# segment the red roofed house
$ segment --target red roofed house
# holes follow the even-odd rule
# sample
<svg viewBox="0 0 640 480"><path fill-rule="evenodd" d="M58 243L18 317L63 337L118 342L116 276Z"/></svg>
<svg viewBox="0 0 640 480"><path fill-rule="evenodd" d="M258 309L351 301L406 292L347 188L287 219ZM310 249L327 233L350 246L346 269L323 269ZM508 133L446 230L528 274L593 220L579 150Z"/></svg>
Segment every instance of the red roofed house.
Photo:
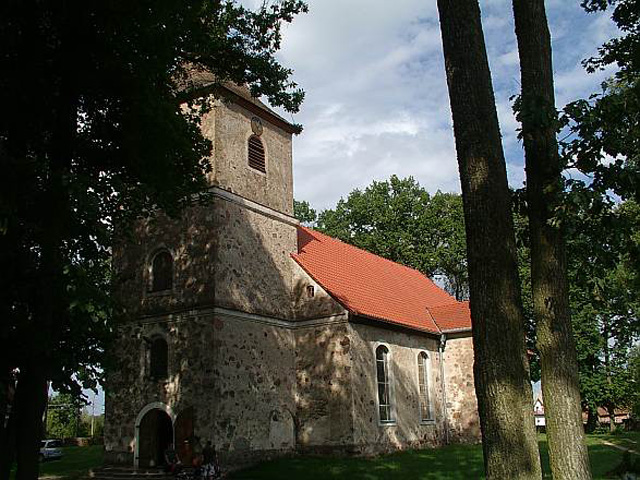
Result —
<svg viewBox="0 0 640 480"><path fill-rule="evenodd" d="M224 463L234 465L297 452L334 452L371 453L479 439L479 426L473 376L473 356L469 304L455 300L423 274L301 226L293 216L292 135L298 130L239 87L218 87L214 108L202 118L202 129L213 144L210 203L189 208L178 220L160 214L139 223L114 249L114 290L118 302L119 336L114 348L118 364L107 373L105 445L107 461L145 467L161 465L168 445L174 444L183 463L190 462L199 446L211 440ZM198 79L199 92L207 92L207 77Z"/></svg>

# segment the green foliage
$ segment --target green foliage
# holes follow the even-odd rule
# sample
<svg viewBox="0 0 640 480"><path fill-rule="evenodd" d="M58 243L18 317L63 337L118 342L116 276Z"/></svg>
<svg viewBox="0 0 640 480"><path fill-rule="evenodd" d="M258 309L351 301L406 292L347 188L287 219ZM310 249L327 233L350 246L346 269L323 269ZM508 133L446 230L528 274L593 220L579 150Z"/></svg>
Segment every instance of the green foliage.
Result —
<svg viewBox="0 0 640 480"><path fill-rule="evenodd" d="M611 205L597 216L588 210L582 211L570 225L568 242L569 260L570 295L573 314L573 325L577 346L583 402L592 409L598 406L615 407L627 407L638 386L630 377L628 362L631 347L640 335L638 321L640 310L638 264L640 249L640 239L637 232L640 227L640 211L636 202L628 201L618 205Z"/></svg>
<svg viewBox="0 0 640 480"><path fill-rule="evenodd" d="M613 9L611 18L620 30L620 35L606 42L598 51L598 55L583 62L589 73L614 64L617 68L615 74L602 85L602 92L571 103L564 108L562 121L569 127L569 136L560 146L567 166L576 168L585 176L567 179L565 201L557 213L567 228L573 325L578 351L583 402L590 410L600 405L610 410L616 407L631 407L637 400L640 383L633 376L631 351L640 336L640 273L640 193L638 180L640 173L640 0L584 0L581 5L588 11Z"/></svg>
<svg viewBox="0 0 640 480"><path fill-rule="evenodd" d="M47 438L57 438L61 439L70 437L81 436L80 425L81 427L81 415L82 403L78 398L68 394L54 394L49 400L47 415L47 419L46 432Z"/></svg>
<svg viewBox="0 0 640 480"><path fill-rule="evenodd" d="M0 311L1 372L27 365L52 380L56 390L80 393L80 385L93 386L100 377L111 330L112 305L109 300L110 258L115 225L124 233L135 219L152 214L158 207L173 215L195 200L205 200L211 143L200 134L200 117L210 106L209 91L198 90L193 74L207 72L216 84L229 81L250 86L252 93L265 95L272 104L296 112L304 94L290 78L291 70L280 65L275 56L281 41L281 25L308 8L301 0L284 0L262 4L255 12L234 1L116 1L20 2L12 0L0 3L0 103L4 106L0 121Z"/></svg>
<svg viewBox="0 0 640 480"><path fill-rule="evenodd" d="M305 201L298 201L294 199L294 214L295 218L299 220L303 225L308 226L314 226L317 219L317 214L315 209L311 208L309 202Z"/></svg>
<svg viewBox="0 0 640 480"><path fill-rule="evenodd" d="M444 279L447 290L461 300L468 296L468 284L464 220L461 197L457 194L437 192L432 196L411 177L400 179L394 175L388 181L374 182L363 191L357 189L351 192L346 200L341 199L335 208L322 211L318 218L318 228L329 235L399 263L418 269L429 277L440 276Z"/></svg>
<svg viewBox="0 0 640 480"><path fill-rule="evenodd" d="M602 92L591 96L588 100L583 99L571 103L565 107L563 121L569 128L569 139L563 143L563 153L569 165L588 175L591 190L603 195L611 190L624 199L633 198L639 202L640 151L640 0L583 0L582 5L588 11L604 10L613 6L612 19L620 31L620 35L606 42L599 50L598 55L585 61L584 66L591 72L613 65L617 67L616 73L602 85Z"/></svg>

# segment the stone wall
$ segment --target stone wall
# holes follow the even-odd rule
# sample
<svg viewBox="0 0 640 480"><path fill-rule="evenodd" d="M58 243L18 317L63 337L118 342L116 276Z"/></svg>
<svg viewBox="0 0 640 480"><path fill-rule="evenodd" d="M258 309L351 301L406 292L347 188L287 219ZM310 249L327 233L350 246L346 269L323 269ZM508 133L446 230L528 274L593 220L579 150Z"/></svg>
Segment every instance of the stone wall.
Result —
<svg viewBox="0 0 640 480"><path fill-rule="evenodd" d="M214 303L214 290L216 239L214 233L215 210L212 203L210 207L200 206L186 209L180 219L172 219L161 213L151 219L137 222L129 232L120 232L119 240L113 250L114 282L113 280L114 296L120 308L120 319L131 319L143 315L165 314L171 312ZM151 292L151 271L150 267L154 254L163 249L170 251L174 260L173 288L169 291Z"/></svg>
<svg viewBox="0 0 640 480"><path fill-rule="evenodd" d="M296 416L298 448L303 452L328 452L348 450L353 443L353 422L351 404L353 386L351 380L351 351L352 347L347 322L296 329L296 347L295 352L296 382L297 386L296 397L297 412Z"/></svg>
<svg viewBox="0 0 640 480"><path fill-rule="evenodd" d="M351 343L352 363L354 438L355 444L362 453L377 453L410 447L417 448L442 444L444 428L439 356L437 350L438 342L437 337L415 332L409 333L379 326L353 323L349 325ZM377 406L377 390L375 356L375 350L380 343L386 345L390 352L390 370L392 402L395 406L395 422L391 424L380 424ZM427 352L430 361L429 376L431 399L433 404L434 420L430 422L422 422L420 416L418 386L418 356L421 352Z"/></svg>
<svg viewBox="0 0 640 480"><path fill-rule="evenodd" d="M447 406L450 437L451 442L480 442L480 428L475 391L473 369L474 358L472 338L470 334L465 334L451 337L447 340L445 352L445 367Z"/></svg>
<svg viewBox="0 0 640 480"><path fill-rule="evenodd" d="M108 375L106 399L105 446L107 462L132 464L135 448L136 418L145 406L156 403L166 405L176 416L190 407L194 413L194 433L201 441L212 440L225 464L239 465L251 461L292 452L295 447L294 398L295 385L294 366L294 338L290 329L266 324L242 317L203 313L174 316L144 323L133 323L123 326L117 345L118 362ZM169 345L169 377L165 380L152 380L149 376L147 359L148 349L144 338L163 334Z"/></svg>
<svg viewBox="0 0 640 480"><path fill-rule="evenodd" d="M330 296L327 291L305 272L304 270L295 260L291 259L291 265L293 277L293 284L292 288L294 319L309 319L340 315L346 313L345 308ZM308 287L313 287L313 296L309 296Z"/></svg>
<svg viewBox="0 0 640 480"><path fill-rule="evenodd" d="M119 338L113 348L117 355L116 362L108 371L105 400L105 441L106 461L132 464L135 447L135 436L136 418L145 406L155 402L165 405L176 415L192 406L197 416L205 418L211 414L211 399L214 385L213 352L210 346L214 344L215 330L212 319L204 315L185 314L164 317L154 321L130 323L121 326ZM168 378L160 380L151 379L149 369L149 350L148 340L157 335L164 336L168 345Z"/></svg>
<svg viewBox="0 0 640 480"><path fill-rule="evenodd" d="M213 395L208 401L212 406L210 418L203 418L204 423L199 431L201 435L212 439L225 463L240 464L290 452L295 448L294 397L295 386L294 363L294 337L290 329L238 318L217 316L214 322L215 338L213 345L213 360L214 384Z"/></svg>
<svg viewBox="0 0 640 480"><path fill-rule="evenodd" d="M251 118L257 115L233 103L218 100L211 114L215 119L205 118L202 125L204 135L213 141L214 147L212 161L214 167L210 179L212 184L289 215L293 215L292 136L269 122L266 118L262 118L263 132L260 137L266 152L266 175L248 166L248 139L253 133L251 127Z"/></svg>
<svg viewBox="0 0 640 480"><path fill-rule="evenodd" d="M297 251L297 235L295 226L254 211L228 201L218 200L215 205L215 237L218 247L215 262L215 301L217 306L247 312L287 319L293 318L292 297L293 278L291 253Z"/></svg>
<svg viewBox="0 0 640 480"><path fill-rule="evenodd" d="M297 251L297 236L295 224L289 223L222 198L213 197L207 205L200 205L187 209L179 219L169 218L160 213L152 219L138 222L128 237L121 237L121 243L114 248L113 264L116 273L114 281L115 296L121 308L121 318L135 318L140 315L157 315L191 308L215 305L231 309L288 319L293 318L294 269L299 269L290 254ZM174 258L173 290L160 292L150 292L151 278L150 267L154 254L163 248L169 250ZM308 308L315 313L338 309L333 301L333 307ZM297 270L296 283L304 282ZM319 296L314 303L320 306L322 302Z"/></svg>

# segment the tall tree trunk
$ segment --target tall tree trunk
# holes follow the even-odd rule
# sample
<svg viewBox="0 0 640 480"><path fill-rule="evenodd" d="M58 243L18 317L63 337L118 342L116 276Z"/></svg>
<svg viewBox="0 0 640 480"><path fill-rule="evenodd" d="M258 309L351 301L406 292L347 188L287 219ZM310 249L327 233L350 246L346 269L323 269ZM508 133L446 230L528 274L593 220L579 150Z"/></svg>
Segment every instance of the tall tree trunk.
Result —
<svg viewBox="0 0 640 480"><path fill-rule="evenodd" d="M20 366L20 374L16 393L17 417L16 450L17 480L37 480L39 471L39 447L43 429L43 414L46 403L51 351L55 347L67 314L68 303L64 270L66 263L65 244L70 227L69 183L77 126L77 95L73 64L75 58L73 33L77 23L76 13L77 7L74 2L63 2L52 13L52 21L58 28L59 42L54 66L59 82L55 97L55 124L52 129L45 200L42 206L42 229L38 239L41 251L38 278L40 283L39 296L34 311L34 319L40 334L38 342L28 364Z"/></svg>
<svg viewBox="0 0 640 480"><path fill-rule="evenodd" d="M556 115L554 94L550 37L543 0L512 0L520 59L522 92L519 116L521 120L526 162L527 194L531 237L531 271L534 313L537 325L537 338L541 361L541 373L551 468L554 479L590 479L591 475L582 422L577 360L569 307L565 246L561 227L550 222L554 214L554 207L558 205L563 186L556 134Z"/></svg>
<svg viewBox="0 0 640 480"><path fill-rule="evenodd" d="M39 471L39 452L42 429L42 421L47 395L47 382L40 366L31 366L22 369L18 381L15 400L16 412L16 440L17 480L37 480Z"/></svg>
<svg viewBox="0 0 640 480"><path fill-rule="evenodd" d="M0 409L0 480L8 480L15 456L15 435L16 431L15 424L15 404L14 400L15 384L13 375L7 367L5 377L0 380L0 393L3 397L1 400L3 405Z"/></svg>
<svg viewBox="0 0 640 480"><path fill-rule="evenodd" d="M469 269L470 305L473 324L474 364L475 384L479 407L486 475L488 479L540 479L542 475L532 407L532 395L525 344L525 329L517 267L515 239L504 155L502 148L494 97L477 0L438 0L447 77L463 196Z"/></svg>

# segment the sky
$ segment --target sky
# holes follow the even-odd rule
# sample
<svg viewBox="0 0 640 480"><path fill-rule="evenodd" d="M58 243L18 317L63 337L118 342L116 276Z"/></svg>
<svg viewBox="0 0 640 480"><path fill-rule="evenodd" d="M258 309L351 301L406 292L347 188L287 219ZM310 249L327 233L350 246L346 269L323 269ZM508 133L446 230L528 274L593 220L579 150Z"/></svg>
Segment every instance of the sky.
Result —
<svg viewBox="0 0 640 480"><path fill-rule="evenodd" d="M315 209L330 208L356 188L364 188L374 180L384 180L395 174L401 177L413 176L429 191L460 191L436 2L420 0L373 1L369 0L308 0L309 13L296 17L291 25L285 25L280 61L294 71L293 79L307 92L300 113L284 117L304 126L304 133L294 138L294 192L297 200L308 200ZM599 91L601 81L612 72L587 74L580 63L597 52L597 47L617 33L608 15L585 13L579 6L580 0L547 0L547 11L551 30L557 107ZM512 113L510 97L519 92L519 66L510 0L480 0L484 30L506 157L510 185L520 186L524 177L523 152L516 133L517 125Z"/></svg>

